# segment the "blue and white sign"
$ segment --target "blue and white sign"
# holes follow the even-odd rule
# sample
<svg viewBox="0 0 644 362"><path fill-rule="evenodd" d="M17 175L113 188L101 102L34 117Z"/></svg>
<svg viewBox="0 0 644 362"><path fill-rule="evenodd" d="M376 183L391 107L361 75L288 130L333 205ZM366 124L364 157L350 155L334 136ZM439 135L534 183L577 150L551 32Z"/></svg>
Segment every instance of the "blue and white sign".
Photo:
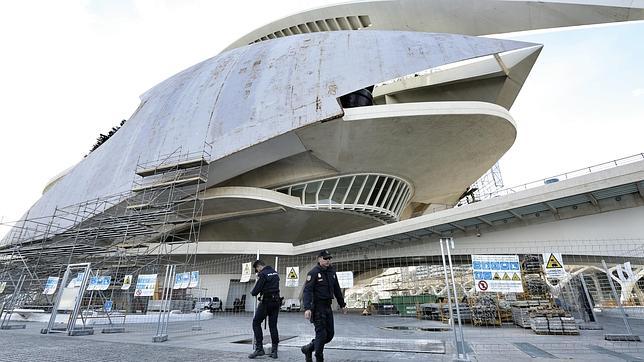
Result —
<svg viewBox="0 0 644 362"><path fill-rule="evenodd" d="M108 289L111 282L111 276L96 276L90 278L89 283L87 290L106 290Z"/></svg>
<svg viewBox="0 0 644 362"><path fill-rule="evenodd" d="M97 276L93 277L90 277L89 283L87 287L87 290L91 291L97 289L98 281L99 277Z"/></svg>
<svg viewBox="0 0 644 362"><path fill-rule="evenodd" d="M477 292L482 292L519 293L523 292L522 280L519 259L517 255L472 255L472 265L474 277L474 284Z"/></svg>
<svg viewBox="0 0 644 362"><path fill-rule="evenodd" d="M108 289L110 284L111 284L111 276L101 276L100 275L99 280L97 287L97 290L106 290Z"/></svg>
<svg viewBox="0 0 644 362"><path fill-rule="evenodd" d="M196 288L199 284L199 271L192 271L190 274L189 288Z"/></svg>
<svg viewBox="0 0 644 362"><path fill-rule="evenodd" d="M47 295L51 295L54 294L57 288L59 277L53 277L49 276L47 280L44 289L43 294Z"/></svg>
<svg viewBox="0 0 644 362"><path fill-rule="evenodd" d="M76 277L69 282L67 287L70 288L80 287L83 281L85 272L79 272Z"/></svg>
<svg viewBox="0 0 644 362"><path fill-rule="evenodd" d="M175 275L175 282L173 288L174 289L187 289L190 283L190 275L189 271L184 273L179 273Z"/></svg>
<svg viewBox="0 0 644 362"><path fill-rule="evenodd" d="M104 311L109 313L112 309L113 303L111 300L107 300L104 304Z"/></svg>
<svg viewBox="0 0 644 362"><path fill-rule="evenodd" d="M135 297L146 296L153 296L156 288L157 274L142 274L138 276L137 281L135 292Z"/></svg>

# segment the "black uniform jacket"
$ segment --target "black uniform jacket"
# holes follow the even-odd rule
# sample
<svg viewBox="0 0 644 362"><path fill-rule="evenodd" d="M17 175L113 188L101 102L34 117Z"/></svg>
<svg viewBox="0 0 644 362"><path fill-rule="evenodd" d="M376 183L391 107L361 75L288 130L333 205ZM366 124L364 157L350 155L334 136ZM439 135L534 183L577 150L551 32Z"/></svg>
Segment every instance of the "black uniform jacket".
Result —
<svg viewBox="0 0 644 362"><path fill-rule="evenodd" d="M279 283L280 279L278 273L270 266L265 266L258 274L258 279L254 287L251 292L251 296L256 296L261 293L263 297L264 296L272 295L276 296L279 295Z"/></svg>
<svg viewBox="0 0 644 362"><path fill-rule="evenodd" d="M334 296L342 308L346 306L336 274L335 269L331 266L326 269L324 269L317 265L308 273L303 293L304 303L304 310L311 310L315 302L325 302L330 303Z"/></svg>

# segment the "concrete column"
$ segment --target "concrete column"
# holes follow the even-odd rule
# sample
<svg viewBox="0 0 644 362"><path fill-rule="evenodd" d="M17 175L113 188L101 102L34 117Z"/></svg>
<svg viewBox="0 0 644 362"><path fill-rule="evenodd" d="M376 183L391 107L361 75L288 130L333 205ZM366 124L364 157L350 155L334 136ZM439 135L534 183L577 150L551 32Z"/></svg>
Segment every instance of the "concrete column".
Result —
<svg viewBox="0 0 644 362"><path fill-rule="evenodd" d="M632 298L632 293L634 286L635 288L636 282L634 281L618 281L619 285L620 283L621 291L620 300L622 304L629 303L631 302Z"/></svg>
<svg viewBox="0 0 644 362"><path fill-rule="evenodd" d="M644 305L644 292L640 289L638 285L636 283L634 290L635 293L638 299L640 305Z"/></svg>
<svg viewBox="0 0 644 362"><path fill-rule="evenodd" d="M633 293L634 288L637 286L637 282L644 276L644 273L640 272L634 275L629 276L627 280L617 280L621 287L621 292L620 301L623 303L630 302L632 301Z"/></svg>

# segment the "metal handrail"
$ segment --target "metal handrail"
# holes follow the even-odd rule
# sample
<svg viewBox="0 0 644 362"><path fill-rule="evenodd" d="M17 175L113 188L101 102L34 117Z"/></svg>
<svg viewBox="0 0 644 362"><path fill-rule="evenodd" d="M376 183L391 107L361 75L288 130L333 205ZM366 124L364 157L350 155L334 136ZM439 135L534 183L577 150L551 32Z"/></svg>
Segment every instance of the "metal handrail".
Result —
<svg viewBox="0 0 644 362"><path fill-rule="evenodd" d="M644 153L640 153L629 156L598 164L557 175L552 176L537 180L522 184L517 186L506 188L489 193L480 195L480 199L483 200L506 195L544 185L549 180L555 180L557 181L566 180L596 172L605 170L639 161L644 160Z"/></svg>

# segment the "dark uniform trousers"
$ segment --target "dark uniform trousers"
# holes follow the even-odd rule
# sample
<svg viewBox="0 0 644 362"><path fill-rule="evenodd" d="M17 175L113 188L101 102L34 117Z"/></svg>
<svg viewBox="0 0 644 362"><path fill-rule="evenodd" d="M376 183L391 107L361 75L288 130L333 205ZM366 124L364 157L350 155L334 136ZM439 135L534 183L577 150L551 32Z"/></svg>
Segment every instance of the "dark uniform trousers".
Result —
<svg viewBox="0 0 644 362"><path fill-rule="evenodd" d="M252 323L256 344L257 346L261 346L263 342L263 333L261 328L261 324L268 315L268 322L271 338L272 345L277 345L279 342L277 323L281 305L279 298L267 297L263 297L261 302L258 306Z"/></svg>
<svg viewBox="0 0 644 362"><path fill-rule="evenodd" d="M330 343L334 336L334 320L331 305L331 301L315 301L314 310L312 314L313 322L315 329L315 339L311 342L313 343L316 356L322 356L325 344Z"/></svg>
<svg viewBox="0 0 644 362"><path fill-rule="evenodd" d="M336 274L335 269L331 267L323 268L318 265L313 268L308 274L303 293L304 299L304 308L311 311L311 323L313 323L315 328L315 338L309 345L302 347L302 352L306 354L314 351L317 359L322 361L323 357L324 346L332 340L334 336L334 322L332 309L331 307L334 296L341 308L346 306Z"/></svg>

